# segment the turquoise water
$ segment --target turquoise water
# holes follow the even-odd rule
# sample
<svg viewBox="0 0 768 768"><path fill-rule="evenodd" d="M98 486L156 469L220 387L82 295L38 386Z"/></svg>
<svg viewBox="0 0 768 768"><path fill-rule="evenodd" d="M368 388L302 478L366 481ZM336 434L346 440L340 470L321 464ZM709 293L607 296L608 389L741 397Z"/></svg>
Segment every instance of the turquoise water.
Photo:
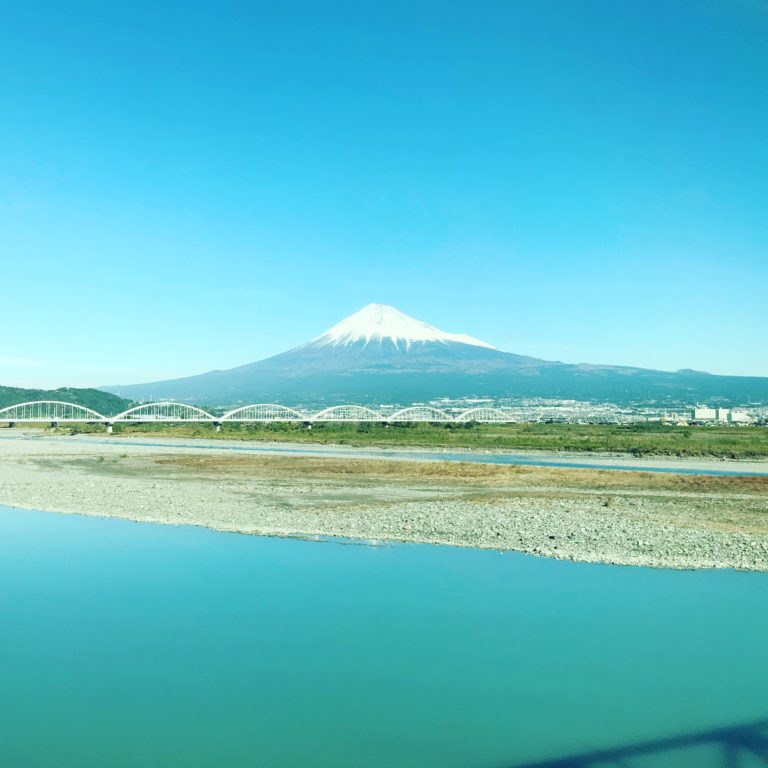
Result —
<svg viewBox="0 0 768 768"><path fill-rule="evenodd" d="M494 768L768 717L768 575L731 572L679 572L567 563L515 554L416 545L384 547L262 538L120 521L0 509L0 764L23 768L122 768L128 766L396 766ZM631 765L720 766L706 748L657 756Z"/></svg>

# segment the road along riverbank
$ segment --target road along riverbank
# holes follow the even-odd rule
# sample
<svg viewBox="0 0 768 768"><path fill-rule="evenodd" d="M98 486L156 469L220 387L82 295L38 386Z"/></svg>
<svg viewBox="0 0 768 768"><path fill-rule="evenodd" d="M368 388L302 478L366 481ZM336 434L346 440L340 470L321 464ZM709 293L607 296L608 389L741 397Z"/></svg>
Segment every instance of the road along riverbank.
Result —
<svg viewBox="0 0 768 768"><path fill-rule="evenodd" d="M306 455L306 445L278 453L222 443L185 445L175 440L97 439L90 437L36 436L8 431L0 439L0 504L47 511L115 517L167 524L187 524L251 534L312 537L337 536L376 541L407 541L514 550L564 559L677 568L733 568L768 571L768 467L762 462L728 462L724 471L752 471L751 475L692 474L724 466L707 460L680 463L689 474L674 473L674 460L664 459L665 471L627 471L620 463L634 460L616 457L588 457L610 463L610 469L526 464L505 465L441 460L438 452L397 461L360 448Z"/></svg>

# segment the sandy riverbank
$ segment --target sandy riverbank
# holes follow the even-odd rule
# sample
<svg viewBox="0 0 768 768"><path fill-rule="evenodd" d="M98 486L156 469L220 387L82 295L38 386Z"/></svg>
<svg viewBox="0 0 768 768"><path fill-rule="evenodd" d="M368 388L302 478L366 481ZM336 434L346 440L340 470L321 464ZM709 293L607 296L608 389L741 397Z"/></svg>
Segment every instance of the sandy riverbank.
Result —
<svg viewBox="0 0 768 768"><path fill-rule="evenodd" d="M113 445L117 444L155 446L162 448L177 446L184 448L206 449L299 456L339 456L354 458L381 458L391 460L479 460L488 462L554 465L637 470L689 472L736 473L768 475L768 459L727 459L712 457L633 456L623 453L486 449L404 446L355 446L327 443L223 439L213 439L197 437L170 437L144 433L107 436L103 434L56 435L44 430L16 430L12 432L0 429L0 439L33 436L39 439L56 439L61 437L94 445Z"/></svg>
<svg viewBox="0 0 768 768"><path fill-rule="evenodd" d="M727 567L768 571L768 477L714 477L607 470L416 461L383 461L363 449L340 450L342 455L312 456L242 452L221 443L185 447L178 441L154 438L148 447L133 439L99 440L54 436L30 436L5 432L0 439L0 504L48 511L94 515L168 524L189 524L253 534L289 536L340 536L383 541L409 541L516 550L566 559L681 568ZM607 460L649 463L620 457L585 457L605 466ZM702 468L723 463L697 460L680 463ZM765 471L765 462L738 462L739 468L753 464Z"/></svg>

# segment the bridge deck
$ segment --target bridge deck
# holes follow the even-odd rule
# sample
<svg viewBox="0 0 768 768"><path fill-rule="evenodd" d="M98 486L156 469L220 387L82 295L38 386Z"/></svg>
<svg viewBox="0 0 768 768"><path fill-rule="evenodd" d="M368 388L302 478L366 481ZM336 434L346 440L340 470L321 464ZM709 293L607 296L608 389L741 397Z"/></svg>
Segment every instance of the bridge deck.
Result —
<svg viewBox="0 0 768 768"><path fill-rule="evenodd" d="M470 422L493 423L509 423L518 420L511 413L499 408L479 407L450 412L431 406L415 405L388 412L354 404L337 405L311 413L276 404L266 403L243 406L218 416L196 406L172 401L142 404L115 415L104 415L81 405L60 401L45 400L14 404L0 410L0 421L32 423L171 423L200 422L218 425L226 422L241 423L268 423L272 422L301 423L343 422L352 423L366 422L389 423L465 423Z"/></svg>

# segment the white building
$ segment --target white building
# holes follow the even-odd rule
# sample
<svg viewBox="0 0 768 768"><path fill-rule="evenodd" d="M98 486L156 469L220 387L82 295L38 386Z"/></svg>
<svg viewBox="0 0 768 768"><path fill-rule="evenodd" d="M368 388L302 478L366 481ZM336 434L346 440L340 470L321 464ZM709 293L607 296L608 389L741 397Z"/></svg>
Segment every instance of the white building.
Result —
<svg viewBox="0 0 768 768"><path fill-rule="evenodd" d="M753 422L752 416L746 411L742 410L736 410L725 408L714 408L706 406L695 406L693 409L692 420L698 422L703 422L723 424L745 424Z"/></svg>
<svg viewBox="0 0 768 768"><path fill-rule="evenodd" d="M693 421L713 421L717 420L719 410L705 406L696 406L693 410Z"/></svg>

